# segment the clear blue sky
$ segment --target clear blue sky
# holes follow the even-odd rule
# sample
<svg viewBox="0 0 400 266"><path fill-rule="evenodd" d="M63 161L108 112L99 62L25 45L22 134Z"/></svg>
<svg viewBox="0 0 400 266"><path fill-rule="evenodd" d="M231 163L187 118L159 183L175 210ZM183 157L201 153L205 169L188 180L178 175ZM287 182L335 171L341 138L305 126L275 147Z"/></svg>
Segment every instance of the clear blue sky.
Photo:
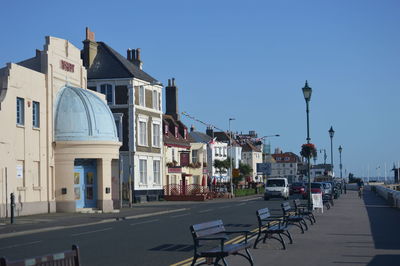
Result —
<svg viewBox="0 0 400 266"><path fill-rule="evenodd" d="M306 78L313 89L311 104L311 139L320 148L330 149L328 130L332 124L336 132L334 139L335 170L338 170L338 145L344 146L342 155L344 168L358 175L367 175L367 168L369 164L371 176L376 174L379 165L383 176L385 161L389 169L400 160L399 122L400 78L400 0L338 0L332 1L304 0L217 1L213 0L191 1L187 0L173 1L29 1L16 0L2 2L0 63L16 62L33 56L36 48L42 49L46 34L67 39L81 48L85 27L89 26L96 35L96 40L105 42L124 55L127 48L142 48L143 69L165 84L168 78L175 77L179 88L179 109L221 128L228 128L228 117L235 117L231 127L236 131L256 130L260 136L279 133L282 137L271 139L271 146L298 153L306 138L305 102L301 90ZM200 130L205 130L200 124L193 124ZM188 127L193 122L185 120Z"/></svg>

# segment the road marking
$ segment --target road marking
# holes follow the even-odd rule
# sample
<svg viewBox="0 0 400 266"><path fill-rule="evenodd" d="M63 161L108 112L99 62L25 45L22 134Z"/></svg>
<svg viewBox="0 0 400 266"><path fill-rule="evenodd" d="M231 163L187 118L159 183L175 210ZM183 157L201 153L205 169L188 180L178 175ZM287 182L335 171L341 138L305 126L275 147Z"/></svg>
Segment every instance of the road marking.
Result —
<svg viewBox="0 0 400 266"><path fill-rule="evenodd" d="M146 217L158 215L165 214L173 213L178 212L189 210L189 208L180 208L182 209L171 210L163 211L152 213L137 215L131 216L127 216L126 219L133 219L144 218Z"/></svg>
<svg viewBox="0 0 400 266"><path fill-rule="evenodd" d="M253 198L241 200L238 202L244 202L258 200L262 197L256 197L258 198Z"/></svg>
<svg viewBox="0 0 400 266"><path fill-rule="evenodd" d="M230 208L232 206L221 206L223 207L219 207L218 209Z"/></svg>
<svg viewBox="0 0 400 266"><path fill-rule="evenodd" d="M94 222L87 223L67 226L57 226L37 229L33 229L24 231L8 233L0 234L0 239L10 238L13 237L32 234L60 230L76 228L89 226L108 223L116 222L120 222L114 218L108 218L110 219L106 219ZM190 210L190 208L182 208L180 209L163 211L146 214L137 215L125 217L125 219L135 219L153 216L165 214L169 213L182 212L180 211Z"/></svg>
<svg viewBox="0 0 400 266"><path fill-rule="evenodd" d="M21 244L17 244L4 247L1 247L0 250L11 248L19 247L24 246L36 244L41 242L43 241L33 241L35 242L30 242Z"/></svg>
<svg viewBox="0 0 400 266"><path fill-rule="evenodd" d="M73 234L70 236L78 236L88 234L100 232L107 231L112 229L112 227L110 227L106 228L97 230L84 232L80 233Z"/></svg>
<svg viewBox="0 0 400 266"><path fill-rule="evenodd" d="M130 224L131 226L143 224L154 222L159 221L159 219L154 219L152 220L151 220L140 222Z"/></svg>
<svg viewBox="0 0 400 266"><path fill-rule="evenodd" d="M212 211L214 209L205 209L207 210L198 211L198 213L203 213Z"/></svg>
<svg viewBox="0 0 400 266"><path fill-rule="evenodd" d="M241 203L239 204L235 205L237 206L241 206L247 204L245 203Z"/></svg>
<svg viewBox="0 0 400 266"><path fill-rule="evenodd" d="M183 214L171 216L169 217L174 218L181 217L190 215L190 213L185 213L187 214Z"/></svg>

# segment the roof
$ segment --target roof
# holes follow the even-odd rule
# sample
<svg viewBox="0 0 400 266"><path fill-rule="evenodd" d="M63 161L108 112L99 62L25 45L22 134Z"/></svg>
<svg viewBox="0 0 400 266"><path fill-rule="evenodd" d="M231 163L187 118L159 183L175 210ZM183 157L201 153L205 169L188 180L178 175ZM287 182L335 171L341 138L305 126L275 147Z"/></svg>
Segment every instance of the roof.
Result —
<svg viewBox="0 0 400 266"><path fill-rule="evenodd" d="M107 104L96 95L90 91L84 89L67 86L58 91L55 112L55 116L54 137L56 141L119 141L118 138L114 118Z"/></svg>
<svg viewBox="0 0 400 266"><path fill-rule="evenodd" d="M273 157L277 162L278 163L282 162L287 163L296 163L300 161L299 156L298 156L292 152L286 152L284 153L272 154ZM279 158L283 158L283 160L277 159ZM285 160L285 158L290 158L287 160Z"/></svg>
<svg viewBox="0 0 400 266"><path fill-rule="evenodd" d="M187 132L187 128L181 121L177 121L170 115L163 115L163 126L168 125L168 134L165 134L165 129L163 129L163 139L164 145L171 146L177 146L186 148L190 149L190 145L189 136L188 139L184 139L183 132L185 128ZM171 130L174 129L176 125L177 128L178 126L178 138L175 137L175 132Z"/></svg>
<svg viewBox="0 0 400 266"><path fill-rule="evenodd" d="M192 142L197 142L206 143L206 144L210 142L211 141L211 137L204 133L196 131L193 131L189 133L189 135L191 138Z"/></svg>
<svg viewBox="0 0 400 266"><path fill-rule="evenodd" d="M151 82L156 82L158 81L142 70L123 56L103 42L97 42L98 46L96 56L92 64L87 71L88 79L94 79L117 78L136 78L144 81Z"/></svg>
<svg viewBox="0 0 400 266"><path fill-rule="evenodd" d="M227 132L221 131L223 132L213 132L215 138L216 136L217 141L228 143L229 143L229 139L233 140L232 141L232 146L240 146L237 141L232 138L230 138L229 134Z"/></svg>
<svg viewBox="0 0 400 266"><path fill-rule="evenodd" d="M249 142L245 142L247 143L242 144L242 152L261 152L261 150L256 147Z"/></svg>

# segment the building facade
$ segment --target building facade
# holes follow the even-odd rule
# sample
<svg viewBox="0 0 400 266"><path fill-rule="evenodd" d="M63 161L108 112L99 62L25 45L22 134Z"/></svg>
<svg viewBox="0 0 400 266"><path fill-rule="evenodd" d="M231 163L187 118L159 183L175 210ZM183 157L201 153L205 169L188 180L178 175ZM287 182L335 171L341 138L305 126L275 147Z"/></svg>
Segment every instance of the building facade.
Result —
<svg viewBox="0 0 400 266"><path fill-rule="evenodd" d="M258 175L257 170L257 165L258 163L262 163L262 151L249 142L246 142L242 144L242 163L250 166L252 170L252 173L250 177L250 180L247 180L248 182L253 181L258 182L263 180L262 174Z"/></svg>
<svg viewBox="0 0 400 266"><path fill-rule="evenodd" d="M121 178L123 183L124 199L131 201L155 200L163 195L163 179L164 173L162 129L162 85L155 79L143 71L143 64L141 60L140 49L128 49L126 58L105 43L95 41L94 33L87 29L82 54L83 61L88 73L88 89L102 93L106 96L107 102L114 116L119 138L122 143L120 151Z"/></svg>
<svg viewBox="0 0 400 266"><path fill-rule="evenodd" d="M295 182L299 180L298 169L298 163L300 163L301 162L299 156L291 152L282 152L280 153L271 154L276 163L272 164L271 167L271 177L283 177L287 178L289 183L291 183Z"/></svg>
<svg viewBox="0 0 400 266"><path fill-rule="evenodd" d="M0 71L0 120L2 124L0 135L0 218L9 215L9 199L11 192L15 197L17 215L26 215L50 212L75 212L85 208L93 208L108 212L113 210L112 183L112 176L118 170L113 167L114 160L118 159L118 150L121 145L118 139L113 117L102 95L86 90L86 71L82 64L79 49L66 40L47 36L43 50L37 50L34 57L15 64L10 63Z"/></svg>

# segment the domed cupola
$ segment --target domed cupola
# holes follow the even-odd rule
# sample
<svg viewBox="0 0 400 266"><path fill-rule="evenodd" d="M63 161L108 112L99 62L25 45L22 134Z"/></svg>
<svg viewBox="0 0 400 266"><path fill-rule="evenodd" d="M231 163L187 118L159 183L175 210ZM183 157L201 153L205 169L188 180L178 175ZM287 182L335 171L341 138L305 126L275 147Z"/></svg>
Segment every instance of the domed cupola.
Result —
<svg viewBox="0 0 400 266"><path fill-rule="evenodd" d="M55 106L54 125L54 141L119 141L113 115L106 103L93 93L91 91L80 88L65 86L58 93L58 94Z"/></svg>

